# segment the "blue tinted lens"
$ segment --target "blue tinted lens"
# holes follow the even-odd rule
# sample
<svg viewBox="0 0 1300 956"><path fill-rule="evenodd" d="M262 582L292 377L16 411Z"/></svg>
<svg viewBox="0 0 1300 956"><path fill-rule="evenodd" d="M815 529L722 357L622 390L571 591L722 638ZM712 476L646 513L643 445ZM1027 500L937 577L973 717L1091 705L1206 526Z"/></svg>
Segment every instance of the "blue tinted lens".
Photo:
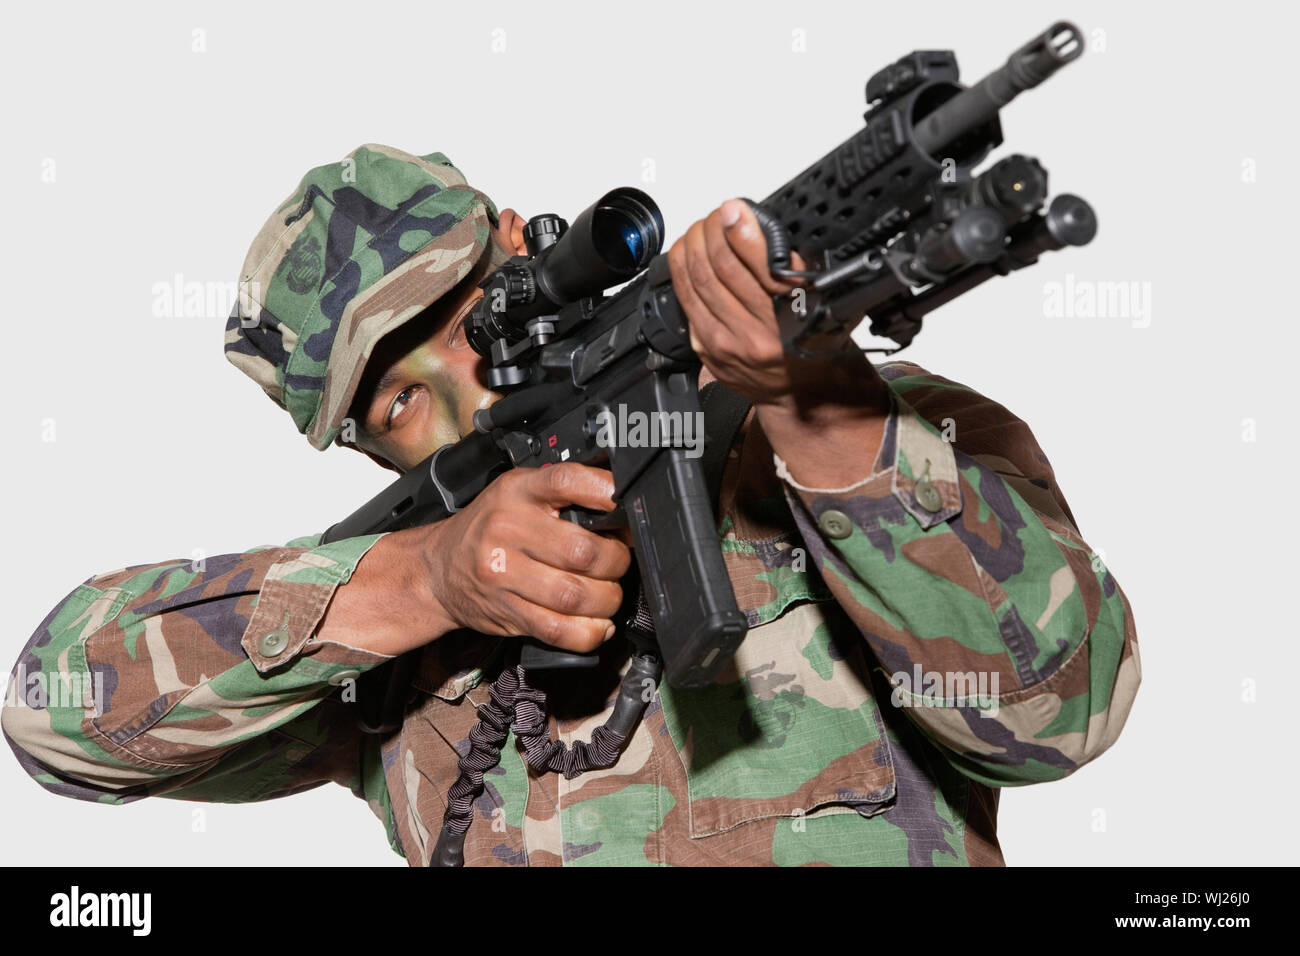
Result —
<svg viewBox="0 0 1300 956"><path fill-rule="evenodd" d="M643 238L639 230L630 227L624 234L624 240L626 245L632 254L634 259L638 261L642 253L643 243Z"/></svg>

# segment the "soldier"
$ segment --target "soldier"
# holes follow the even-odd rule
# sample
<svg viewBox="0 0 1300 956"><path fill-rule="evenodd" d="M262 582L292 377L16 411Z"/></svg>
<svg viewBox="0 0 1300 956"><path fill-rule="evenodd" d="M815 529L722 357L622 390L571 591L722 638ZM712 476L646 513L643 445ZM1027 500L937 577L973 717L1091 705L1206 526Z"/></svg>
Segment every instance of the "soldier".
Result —
<svg viewBox="0 0 1300 956"><path fill-rule="evenodd" d="M906 362L795 360L781 352L770 296L787 289L768 275L764 240L748 207L733 199L693 225L668 253L673 279L706 372L754 403L726 464L718 510L727 571L751 631L715 685L689 691L661 685L616 765L570 778L529 772L511 737L475 806L464 857L472 864L1002 864L995 826L998 788L1063 778L1108 748L1124 725L1141 677L1130 603L1081 537L1047 459L1024 422L977 392ZM14 669L51 687L89 676L78 695L48 694L4 709L3 730L25 770L52 793L115 804L152 796L219 801L265 800L336 781L369 803L394 849L415 866L428 863L467 738L493 678L514 660L522 633L574 651L601 648L602 668L552 690L551 734L563 742L586 739L607 717L628 656L625 641L609 641L631 555L624 543L558 519L560 507L613 508L607 471L571 464L504 474L468 507L437 525L320 545L319 536L209 559L201 571L180 560L100 574L74 590L39 626ZM462 327L481 276L523 248L521 216L497 208L440 153L418 156L374 144L309 172L256 236L241 275L239 308L227 327L226 355L283 407L316 449L343 443L400 472L470 430L472 412L492 400ZM362 733L352 701L358 676L412 649L421 653L402 725L386 734Z"/></svg>

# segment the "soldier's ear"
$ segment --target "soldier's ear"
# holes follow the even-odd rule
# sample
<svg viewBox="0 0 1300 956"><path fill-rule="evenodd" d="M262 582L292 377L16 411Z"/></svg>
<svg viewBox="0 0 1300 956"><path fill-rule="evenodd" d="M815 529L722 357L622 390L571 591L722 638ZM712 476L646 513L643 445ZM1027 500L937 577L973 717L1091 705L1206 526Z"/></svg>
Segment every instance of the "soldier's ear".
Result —
<svg viewBox="0 0 1300 956"><path fill-rule="evenodd" d="M511 208L501 210L497 227L493 231L500 245L515 255L526 255L526 248L523 233L527 220Z"/></svg>

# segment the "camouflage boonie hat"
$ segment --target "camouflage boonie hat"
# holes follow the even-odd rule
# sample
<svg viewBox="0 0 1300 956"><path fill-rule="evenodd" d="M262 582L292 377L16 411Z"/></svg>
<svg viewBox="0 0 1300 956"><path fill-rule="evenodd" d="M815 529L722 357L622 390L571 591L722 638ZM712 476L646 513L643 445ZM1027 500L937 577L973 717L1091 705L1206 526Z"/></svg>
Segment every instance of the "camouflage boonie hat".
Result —
<svg viewBox="0 0 1300 956"><path fill-rule="evenodd" d="M289 411L297 427L316 449L324 449L337 437L373 348L381 338L429 306L469 274L485 251L501 262L506 258L489 236L499 214L488 196L472 188L442 152L415 156L387 146L369 144L357 148L345 160L312 168L256 235L240 273L237 305L227 324L224 349L228 359L257 382L276 403Z"/></svg>

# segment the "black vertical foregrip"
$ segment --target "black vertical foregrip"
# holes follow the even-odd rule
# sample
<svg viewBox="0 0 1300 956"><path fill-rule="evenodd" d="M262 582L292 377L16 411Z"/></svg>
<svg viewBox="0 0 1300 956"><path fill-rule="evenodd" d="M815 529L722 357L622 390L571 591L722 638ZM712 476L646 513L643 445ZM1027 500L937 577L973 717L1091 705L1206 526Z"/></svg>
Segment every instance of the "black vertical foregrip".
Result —
<svg viewBox="0 0 1300 956"><path fill-rule="evenodd" d="M677 687L694 687L710 683L732 655L747 631L747 620L739 610L721 554L715 519L699 459L687 457L686 448L665 449L639 476L622 500L635 541L635 551L645 597L655 621L655 633L666 664L666 678Z"/></svg>

